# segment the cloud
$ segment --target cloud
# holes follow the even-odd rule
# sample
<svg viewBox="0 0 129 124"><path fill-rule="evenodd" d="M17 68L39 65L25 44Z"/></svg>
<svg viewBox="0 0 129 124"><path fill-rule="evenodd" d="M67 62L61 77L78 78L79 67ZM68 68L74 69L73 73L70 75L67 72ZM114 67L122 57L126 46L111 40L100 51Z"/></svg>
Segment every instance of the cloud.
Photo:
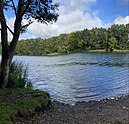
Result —
<svg viewBox="0 0 129 124"><path fill-rule="evenodd" d="M13 27L15 19L16 18L11 17L13 18L7 18L6 16L7 22L7 24L12 31L14 30L14 25ZM8 40L11 41L12 39L12 35L8 30Z"/></svg>
<svg viewBox="0 0 129 124"><path fill-rule="evenodd" d="M20 36L20 39L33 38L39 37L44 38L52 37L53 36L57 36L60 34L65 33L69 33L74 31L86 29L86 28L90 29L96 27L102 27L106 28L110 27L113 23L103 24L101 19L98 16L98 15L97 11L95 11L91 12L89 7L93 4L97 3L96 2L96 0L81 0L81 2L78 0L62 0L61 6L59 8L59 17L56 23L46 25L44 24L39 23L35 21L34 22L34 23L29 26L27 33L24 34ZM129 16L123 17L119 16L114 20L114 24L125 24L129 23ZM7 18L8 25L10 26L13 31L13 28L14 18ZM9 34L9 39L10 41L12 37L10 33ZM54 0L55 2L59 2L61 0ZM24 23L26 23L26 20L23 20Z"/></svg>
<svg viewBox="0 0 129 124"><path fill-rule="evenodd" d="M115 24L113 23L107 23L103 25L103 28L109 29L107 28L111 27L111 25Z"/></svg>
<svg viewBox="0 0 129 124"><path fill-rule="evenodd" d="M86 28L90 29L94 27L102 27L107 28L111 26L113 24L128 24L129 22L129 16L123 17L120 16L115 19L114 22L115 23L102 24L102 22L100 18L98 18L95 12L91 13L87 12L84 14L81 10L77 9L76 11L70 11L69 13L65 13L66 10L64 6L62 6L61 11L61 15L59 17L58 21L56 23L47 25L42 24L35 21L33 24L29 26L28 31L28 32L20 36L20 39L33 38L41 37L42 38L46 38L59 35L60 34L64 33L68 33L79 30L82 30ZM7 18L7 22L10 28L13 30L13 28L14 18ZM9 42L12 38L12 36L10 32L9 35ZM26 23L26 20L23 20L24 23Z"/></svg>
<svg viewBox="0 0 129 124"><path fill-rule="evenodd" d="M96 0L80 0L82 1L76 0L54 0L54 2L61 2L58 13L59 13L59 17L56 23L46 25L44 24L39 23L35 21L34 22L34 23L29 26L28 31L28 32L20 36L20 39L33 38L39 37L44 38L53 37L51 36L56 36L63 33L68 33L79 30L82 30L86 28L90 29L94 27L102 27L102 22L98 16L97 18L97 11L91 12L90 13L89 8L91 5L96 3ZM13 30L13 26L15 18L8 18L7 16L7 22L10 28ZM11 33L9 33L9 41L11 41L12 37ZM26 20L23 20L23 23L26 23Z"/></svg>
<svg viewBox="0 0 129 124"><path fill-rule="evenodd" d="M114 21L115 24L128 24L129 22L129 16L124 17L118 16L120 17L117 17Z"/></svg>
<svg viewBox="0 0 129 124"><path fill-rule="evenodd" d="M85 7L83 6L88 6L92 4L96 3L96 0L64 0L62 4L62 5L66 7L68 11L71 10L82 9Z"/></svg>
<svg viewBox="0 0 129 124"><path fill-rule="evenodd" d="M94 27L102 27L102 23L100 19L95 15L93 14L85 13L85 15L83 15L83 12L79 10L75 10L77 11L73 11L69 13L60 15L58 20L57 23L46 25L41 24L36 22L32 23L34 24L30 26L28 30L30 32L36 36L41 37L39 36L43 37L47 37L54 36L58 35L62 33L67 33L72 32L77 30L81 30L86 28L90 29Z"/></svg>
<svg viewBox="0 0 129 124"><path fill-rule="evenodd" d="M13 31L13 27L15 18L10 18L6 17L7 24L9 28ZM12 35L8 29L8 41L11 41L12 39ZM0 34L0 43L1 41L1 32ZM0 27L1 29L1 24Z"/></svg>
<svg viewBox="0 0 129 124"><path fill-rule="evenodd" d="M113 23L108 23L103 25L104 28L108 28L112 26L110 25L116 24L120 24L118 25L123 24L129 24L129 16L124 17L118 16L119 17L115 18Z"/></svg>
<svg viewBox="0 0 129 124"><path fill-rule="evenodd" d="M56 36L62 33L69 33L78 30L82 30L86 28L90 29L94 27L102 27L102 22L99 17L98 18L96 12L89 12L88 9L89 5L94 4L95 4L96 0L80 0L82 1L76 0L64 0L59 8L59 17L57 22L53 24L44 25L35 21L28 29L29 32L35 37L40 37L45 38L53 36ZM59 0L56 0L54 1L59 2ZM84 12L84 10L88 10ZM84 8L86 9L83 9Z"/></svg>

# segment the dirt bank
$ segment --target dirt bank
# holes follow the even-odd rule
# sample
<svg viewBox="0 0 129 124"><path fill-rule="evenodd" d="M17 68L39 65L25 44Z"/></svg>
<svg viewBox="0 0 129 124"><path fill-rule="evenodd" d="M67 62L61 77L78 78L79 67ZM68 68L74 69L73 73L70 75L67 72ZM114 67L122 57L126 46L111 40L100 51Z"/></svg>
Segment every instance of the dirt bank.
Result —
<svg viewBox="0 0 129 124"><path fill-rule="evenodd" d="M129 124L129 95L125 96L123 96L119 98L111 99L107 99L99 101L81 102L76 103L75 106L72 106L57 102L53 102L53 109L49 111L43 112L39 112L36 116L31 118L32 119L23 119L18 118L17 120L17 124L57 124Z"/></svg>

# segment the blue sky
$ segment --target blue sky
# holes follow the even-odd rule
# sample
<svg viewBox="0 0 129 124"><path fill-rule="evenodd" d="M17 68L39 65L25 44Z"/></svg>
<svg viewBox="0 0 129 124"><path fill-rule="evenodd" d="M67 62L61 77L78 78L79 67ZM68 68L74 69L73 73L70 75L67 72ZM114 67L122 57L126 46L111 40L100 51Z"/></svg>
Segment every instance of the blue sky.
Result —
<svg viewBox="0 0 129 124"><path fill-rule="evenodd" d="M25 38L35 38L37 37L46 38L59 35L59 34L64 33L69 33L77 30L81 30L86 29L86 28L91 29L95 27L102 27L107 28L111 26L113 24L125 24L129 23L129 0L52 0L55 2L60 2L60 5L58 13L59 13L59 17L57 22L53 24L45 25L35 22L28 28L28 32L20 37L21 39ZM7 11L9 12L6 12L7 21L10 27L13 29L14 15L13 17L12 11ZM9 35L9 39L11 39L11 35ZM24 20L23 23L26 23L26 20Z"/></svg>
<svg viewBox="0 0 129 124"><path fill-rule="evenodd" d="M92 11L97 10L98 10L99 15L98 13L98 15L103 22L106 23L113 23L114 19L118 17L119 16L125 17L129 15L129 0L97 0L96 3L97 4L92 5L91 8Z"/></svg>

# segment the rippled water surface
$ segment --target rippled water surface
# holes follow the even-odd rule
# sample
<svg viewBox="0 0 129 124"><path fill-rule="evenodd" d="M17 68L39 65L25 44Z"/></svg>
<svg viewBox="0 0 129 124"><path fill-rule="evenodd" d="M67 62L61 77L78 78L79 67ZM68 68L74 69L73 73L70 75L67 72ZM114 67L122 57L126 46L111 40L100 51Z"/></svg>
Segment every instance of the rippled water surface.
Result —
<svg viewBox="0 0 129 124"><path fill-rule="evenodd" d="M99 100L105 98L110 98L116 96L120 96L123 94L128 94L129 92L129 54L119 54L91 53L76 53L78 54L74 54L59 56L46 57L46 56L42 57L28 56L16 56L17 61L21 61L28 65L29 73L29 78L33 83L34 88L47 91L50 93L52 98L59 101L72 104L78 101L82 101Z"/></svg>

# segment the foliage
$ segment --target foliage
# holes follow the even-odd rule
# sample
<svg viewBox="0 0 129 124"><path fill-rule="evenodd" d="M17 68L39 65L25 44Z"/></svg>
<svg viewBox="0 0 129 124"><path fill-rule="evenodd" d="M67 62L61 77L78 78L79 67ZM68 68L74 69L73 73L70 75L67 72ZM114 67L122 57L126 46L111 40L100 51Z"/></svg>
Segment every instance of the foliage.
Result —
<svg viewBox="0 0 129 124"><path fill-rule="evenodd" d="M51 105L50 97L48 93L41 91L37 90L25 89L0 89L0 98L3 99L4 99L0 104L0 113L3 113L1 114L0 115L0 124L12 124L15 120L16 116L24 117L28 117L35 114L36 111L48 109ZM11 100L15 95L15 101ZM5 99L6 97L6 101Z"/></svg>
<svg viewBox="0 0 129 124"><path fill-rule="evenodd" d="M53 3L53 1L51 0L10 0L0 0L0 23L1 31L0 29L1 35L2 54L1 56L2 58L1 63L0 82L0 88L5 88L9 85L10 62L11 64L13 57L15 53L15 51L20 34L26 32L27 29L29 25L33 23L34 19L35 20L38 22L48 24L48 23L52 23L57 21L58 15L57 11L58 9L59 3ZM14 17L13 30L8 26L7 19L7 12L4 11L11 11L11 15ZM10 42L8 40L8 31L12 34L12 38ZM25 19L26 20L25 25L23 21L23 20Z"/></svg>
<svg viewBox="0 0 129 124"><path fill-rule="evenodd" d="M28 76L27 67L25 67L23 63L19 62L21 63L19 63L15 61L11 63L10 69L9 82L8 87L15 88L26 88L24 87L28 88L32 88L32 83L28 80Z"/></svg>
<svg viewBox="0 0 129 124"><path fill-rule="evenodd" d="M46 39L36 38L38 39L32 39L22 40L18 42L18 44L16 54L21 55L47 55L53 53L67 53L74 52L78 51L78 52L90 50L102 50L111 51L111 53L114 49L121 50L129 50L129 41L128 37L129 29L129 24L125 25L112 25L111 28L107 29L101 28L95 28L90 30L86 29L81 31L74 32L69 34L62 34L56 37L54 37Z"/></svg>
<svg viewBox="0 0 129 124"><path fill-rule="evenodd" d="M111 53L115 47L116 49L117 43L117 41L115 37L111 37L110 39L109 37L108 46L110 47L108 47L110 50Z"/></svg>
<svg viewBox="0 0 129 124"><path fill-rule="evenodd" d="M4 8L6 11L10 11L10 7L14 12L13 14L16 16L17 20L18 18L20 19L24 19L28 20L28 23L27 24L23 24L22 22L21 29L21 33L27 32L26 31L29 25L33 23L33 19L37 20L39 22L44 23L46 24L52 22L50 23L56 22L59 15L58 14L57 12L56 14L56 10L58 10L59 3L53 3L53 1L51 0L28 0L30 1L22 0L18 0L17 2L13 0L5 0L1 1L4 3Z"/></svg>

